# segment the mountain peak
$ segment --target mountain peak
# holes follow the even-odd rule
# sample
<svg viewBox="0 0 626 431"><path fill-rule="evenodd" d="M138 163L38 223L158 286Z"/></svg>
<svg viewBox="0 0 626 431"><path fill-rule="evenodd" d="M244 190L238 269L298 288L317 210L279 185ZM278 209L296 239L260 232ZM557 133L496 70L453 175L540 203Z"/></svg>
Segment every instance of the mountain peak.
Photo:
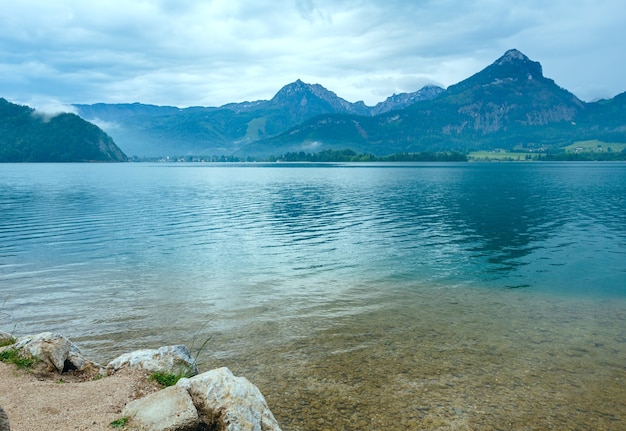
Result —
<svg viewBox="0 0 626 431"><path fill-rule="evenodd" d="M525 55L517 49L510 49L504 53L504 55L498 59L490 66L486 70L491 70L494 74L503 75L502 77L533 78L537 79L543 77L542 67L540 63L531 60Z"/></svg>
<svg viewBox="0 0 626 431"><path fill-rule="evenodd" d="M292 97L297 94L300 94L304 92L312 92L315 86L305 83L302 80L298 79L295 82L288 84L281 88L278 92L274 97L274 99L279 99L288 97Z"/></svg>
<svg viewBox="0 0 626 431"><path fill-rule="evenodd" d="M403 109L418 102L435 99L445 91L443 88L430 84L425 86L416 92L395 94L395 93L384 101L379 103L372 108L372 115L376 115L393 110Z"/></svg>
<svg viewBox="0 0 626 431"><path fill-rule="evenodd" d="M525 62L529 62L530 60L529 58L517 49L511 49L506 51L503 56L496 60L494 64L501 65L508 63L513 63L518 61Z"/></svg>

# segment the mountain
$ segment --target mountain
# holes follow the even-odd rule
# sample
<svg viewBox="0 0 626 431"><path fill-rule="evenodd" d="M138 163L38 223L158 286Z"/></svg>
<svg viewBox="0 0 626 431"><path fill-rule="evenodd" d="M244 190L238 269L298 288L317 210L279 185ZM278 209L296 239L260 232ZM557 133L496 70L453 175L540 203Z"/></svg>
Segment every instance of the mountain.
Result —
<svg viewBox="0 0 626 431"><path fill-rule="evenodd" d="M608 100L600 100L586 105L585 115L576 119L578 126L588 130L588 139L596 139L606 142L624 142L624 136L626 133L626 91Z"/></svg>
<svg viewBox="0 0 626 431"><path fill-rule="evenodd" d="M626 111L620 101L586 104L542 74L542 65L531 60L519 51L514 49L508 51L485 69L449 88L436 98L415 103L405 109L370 117L328 115L314 118L273 139L250 146L247 151L257 153L304 150L313 144L327 148L351 148L376 154L388 154L396 152L446 151L454 150L464 152L477 149L556 148L580 139L602 139L608 137L626 143ZM613 109L612 124L600 125L607 121L608 109Z"/></svg>
<svg viewBox="0 0 626 431"><path fill-rule="evenodd" d="M29 107L11 103L0 97L0 162L81 162L85 161L114 162L128 161L125 154L116 146L111 137L99 128L76 115L67 113L49 117L41 114Z"/></svg>
<svg viewBox="0 0 626 431"><path fill-rule="evenodd" d="M434 86L429 86L417 92L393 96L373 107L369 107L362 102L350 103L318 84L308 84L298 80L281 88L271 100L227 104L220 107L193 107L181 109L175 107L134 104L112 104L74 105L81 116L99 125L114 137L115 141L129 154L143 156L184 155L225 155L240 154L250 143L276 136L305 121L320 115L333 114L370 116L406 107L418 100L426 100L436 97L445 90Z"/></svg>
<svg viewBox="0 0 626 431"><path fill-rule="evenodd" d="M296 82L285 86L269 101L269 106L273 106L282 108L286 108L294 114L292 117L298 121L304 121L312 116L331 112L334 113L346 113L364 115L369 115L369 108L362 102L358 102L353 104L339 97L319 84L307 84L298 79Z"/></svg>
<svg viewBox="0 0 626 431"><path fill-rule="evenodd" d="M379 115L394 110L402 109L421 101L432 100L441 95L445 90L440 87L432 85L428 85L416 92L395 94L389 97L383 102L379 102L377 105L370 109L370 115Z"/></svg>
<svg viewBox="0 0 626 431"><path fill-rule="evenodd" d="M445 90L439 87L427 86L416 92L393 95L372 107L361 102L350 103L318 84L308 84L298 80L281 88L272 99L229 104L218 107L193 107L182 109L176 107L135 104L109 105L76 105L80 115L103 127L127 153L142 156L184 155L264 157L292 152L314 152L326 149L339 150L349 148L355 151L383 156L395 153L489 150L555 151L576 141L597 140L608 142L626 142L626 93L609 100L585 103L544 75L541 64L513 48L479 72Z"/></svg>

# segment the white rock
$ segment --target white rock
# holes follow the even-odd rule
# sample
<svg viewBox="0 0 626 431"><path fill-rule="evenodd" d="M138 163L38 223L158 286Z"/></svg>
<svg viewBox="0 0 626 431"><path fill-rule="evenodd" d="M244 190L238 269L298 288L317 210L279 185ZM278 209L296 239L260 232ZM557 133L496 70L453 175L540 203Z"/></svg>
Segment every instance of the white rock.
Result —
<svg viewBox="0 0 626 431"><path fill-rule="evenodd" d="M185 345L177 345L175 346L165 346L158 349L147 349L139 350L124 354L113 360L106 366L107 370L111 373L126 367L131 368L143 369L149 372L162 372L166 373L195 375L198 371L196 362Z"/></svg>
<svg viewBox="0 0 626 431"><path fill-rule="evenodd" d="M190 396L186 389L176 386L172 386L155 393L127 404L122 413L123 416L131 418L131 426L144 430L153 431L191 431L196 430L199 424L198 414Z"/></svg>
<svg viewBox="0 0 626 431"><path fill-rule="evenodd" d="M200 417L201 422L220 431L281 431L280 427L270 410L263 395L258 388L243 377L235 377L228 368L223 367L196 376L190 379L181 379L176 386L187 388Z"/></svg>
<svg viewBox="0 0 626 431"><path fill-rule="evenodd" d="M90 365L96 365L84 358L77 346L72 343L69 339L59 334L48 332L35 335L20 337L14 347L26 351L32 356L40 360L51 370L55 370L60 373L69 368L73 368L81 371Z"/></svg>

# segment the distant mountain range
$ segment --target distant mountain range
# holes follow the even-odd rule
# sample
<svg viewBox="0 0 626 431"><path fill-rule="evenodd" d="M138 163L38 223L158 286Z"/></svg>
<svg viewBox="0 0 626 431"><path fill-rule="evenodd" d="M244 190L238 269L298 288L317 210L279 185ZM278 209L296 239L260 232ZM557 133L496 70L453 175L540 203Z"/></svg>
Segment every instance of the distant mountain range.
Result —
<svg viewBox="0 0 626 431"><path fill-rule="evenodd" d="M299 80L282 88L271 100L228 104L220 107L195 107L180 109L175 107L134 104L75 105L80 115L104 128L129 155L148 156L179 155L228 155L264 157L299 151L311 152L349 148L356 151L378 155L406 152L468 151L486 149L551 151L577 141L595 139L606 142L626 142L626 94L621 94L610 100L586 103L544 76L540 64L531 60L519 51L512 49L480 72L446 89L429 85L416 92L394 95L373 107L367 106L362 102L350 103L318 84L307 84Z"/></svg>
<svg viewBox="0 0 626 431"><path fill-rule="evenodd" d="M372 108L362 102L350 103L318 84L307 84L299 80L280 89L271 100L237 103L232 103L219 107L193 107L181 109L176 107L147 105L138 103L128 104L111 104L75 105L80 116L99 125L114 137L115 141L130 155L147 156L182 155L242 155L249 144L276 136L305 121L324 114L339 114L363 116L371 116L407 107L418 101L433 99L446 90L435 86L427 86L414 93L395 94Z"/></svg>
<svg viewBox="0 0 626 431"><path fill-rule="evenodd" d="M220 107L197 107L183 108L139 104L111 104L75 105L79 115L104 129L107 133L71 114L65 114L46 120L37 117L31 108L20 106L21 112L2 98L0 105L4 118L0 118L0 156L5 159L41 160L47 154L52 161L62 161L70 156L84 160L125 160L126 155L145 157L184 156L228 156L264 158L285 154L349 149L361 153L379 156L402 153L468 152L478 150L532 151L551 154L578 141L597 141L611 143L626 143L626 92L608 100L586 103L544 76L541 65L513 48L480 72L446 89L429 85L413 93L395 94L375 106L367 106L362 102L350 103L318 84L307 84L299 80L284 87L270 100L226 104ZM82 145L85 153L76 150Z"/></svg>
<svg viewBox="0 0 626 431"><path fill-rule="evenodd" d="M385 154L407 152L469 151L501 149L551 152L578 141L595 140L606 142L626 142L626 92L610 99L587 104L543 75L541 64L530 60L518 50L509 50L500 58L480 72L450 87L436 97L419 101L406 108L370 117L350 115L323 115L308 120L275 137L248 145L243 152L254 154L306 151L318 147L333 149L349 147L353 150L375 154Z"/></svg>
<svg viewBox="0 0 626 431"><path fill-rule="evenodd" d="M96 126L73 114L62 114L51 117L44 116L30 107L14 104L0 97L0 162L113 162L128 161L126 156L106 133Z"/></svg>

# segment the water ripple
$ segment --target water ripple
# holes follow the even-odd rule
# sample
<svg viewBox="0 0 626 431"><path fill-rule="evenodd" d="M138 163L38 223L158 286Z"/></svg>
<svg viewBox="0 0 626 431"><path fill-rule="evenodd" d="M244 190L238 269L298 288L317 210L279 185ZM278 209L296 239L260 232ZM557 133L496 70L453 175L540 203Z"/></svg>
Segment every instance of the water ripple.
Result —
<svg viewBox="0 0 626 431"><path fill-rule="evenodd" d="M79 326L110 321L110 332L120 331L115 315L139 313L142 317L128 324L140 332L159 322L161 308L172 301L180 307L190 300L200 309L189 311L192 316L209 312L219 317L230 311L246 313L268 300L293 302L294 308L282 312L297 315L305 303L331 304L347 286L441 284L449 286L477 285L491 287L523 286L527 289L573 291L624 295L626 266L626 166L619 164L528 164L456 165L346 168L330 166L282 168L196 166L195 170L172 165L56 166L47 165L7 166L0 174L0 291L21 306L14 316L25 325L34 325L42 303L52 306L40 320L47 322L70 312L79 315L71 326L80 332Z"/></svg>

